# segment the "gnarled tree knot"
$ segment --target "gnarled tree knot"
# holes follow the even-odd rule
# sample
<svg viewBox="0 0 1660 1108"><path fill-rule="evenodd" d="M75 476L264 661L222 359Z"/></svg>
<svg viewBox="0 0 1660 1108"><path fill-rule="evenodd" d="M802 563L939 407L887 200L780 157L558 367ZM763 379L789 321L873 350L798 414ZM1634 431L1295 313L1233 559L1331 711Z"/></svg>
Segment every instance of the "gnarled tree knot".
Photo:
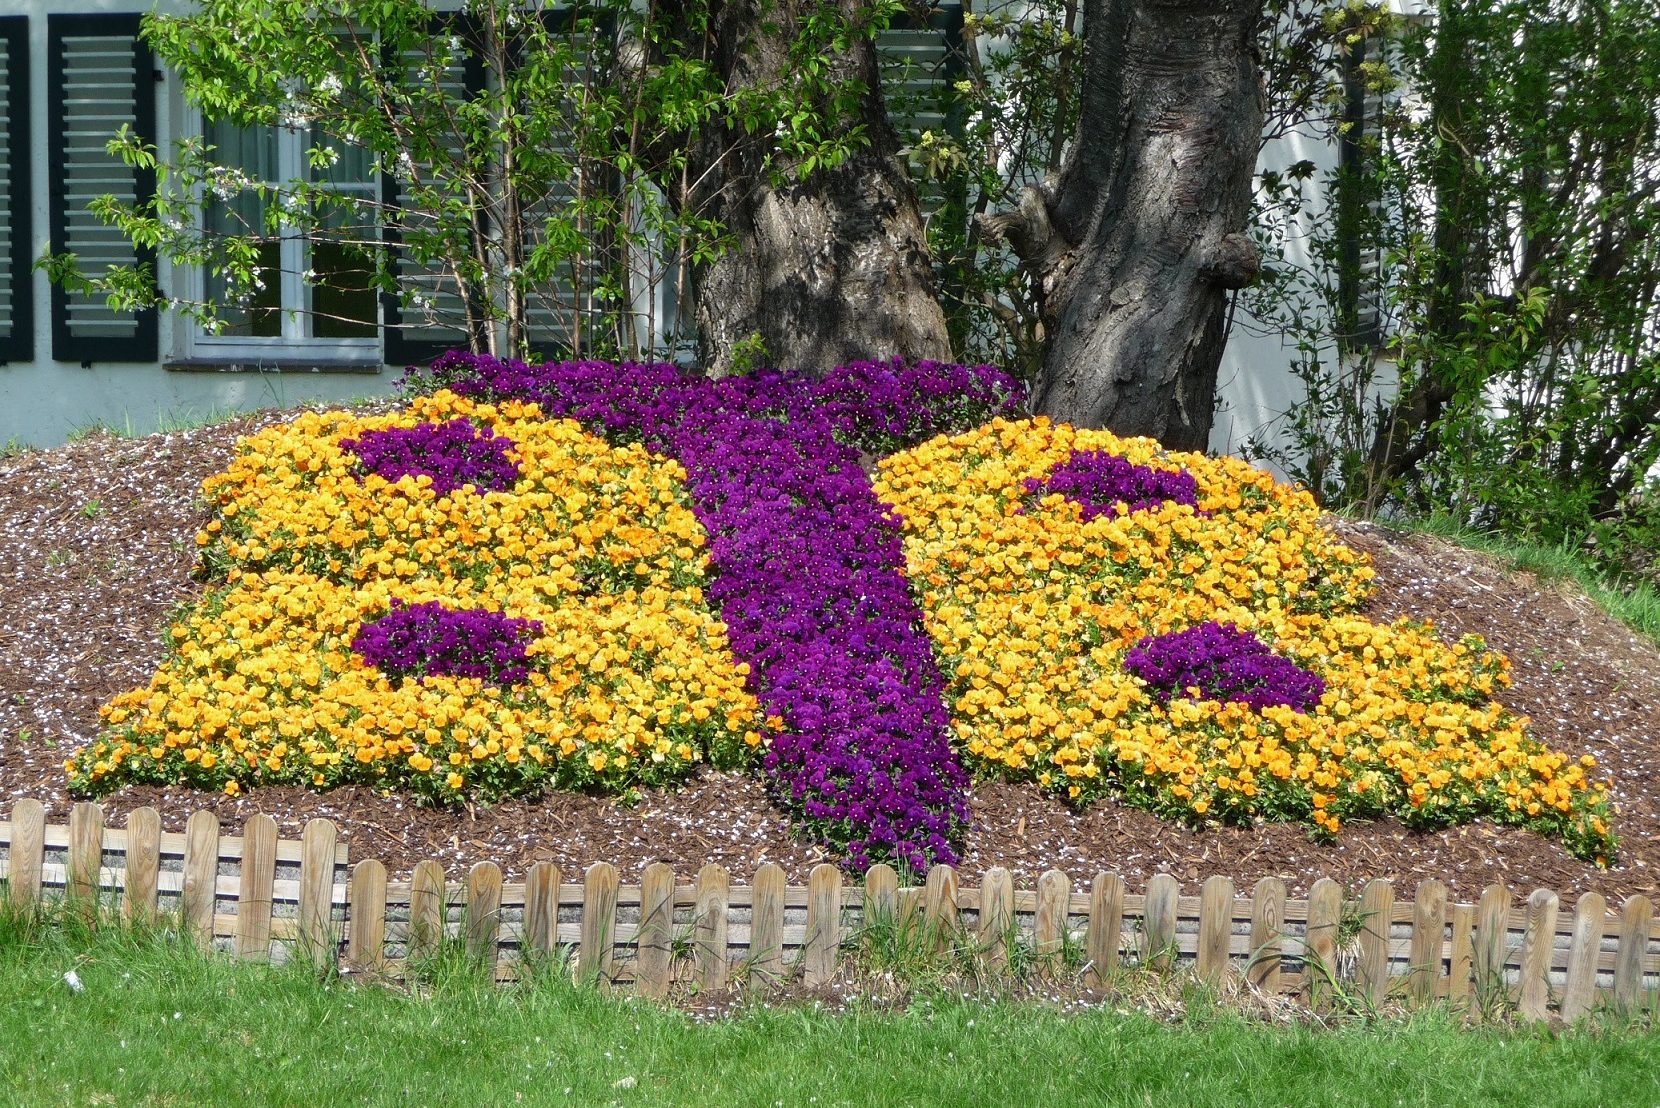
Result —
<svg viewBox="0 0 1660 1108"><path fill-rule="evenodd" d="M1053 195L1047 184L1026 187L1021 192L1017 208L1011 211L976 216L981 229L990 239L1006 241L1020 259L1033 271L1040 274L1052 269L1069 250L1069 245L1053 226L1050 216Z"/></svg>
<svg viewBox="0 0 1660 1108"><path fill-rule="evenodd" d="M1261 255L1247 234L1235 232L1223 237L1201 267L1200 274L1206 280L1227 289L1238 289L1251 285L1256 279L1261 269Z"/></svg>

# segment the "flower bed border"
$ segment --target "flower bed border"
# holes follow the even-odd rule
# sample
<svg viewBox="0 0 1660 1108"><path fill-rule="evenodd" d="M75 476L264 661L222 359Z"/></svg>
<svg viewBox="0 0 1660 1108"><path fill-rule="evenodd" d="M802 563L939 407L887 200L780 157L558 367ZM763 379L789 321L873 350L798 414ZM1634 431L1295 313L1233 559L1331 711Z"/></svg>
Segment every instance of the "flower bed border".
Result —
<svg viewBox="0 0 1660 1108"><path fill-rule="evenodd" d="M1576 1020L1603 1006L1629 1013L1653 1006L1660 985L1660 926L1648 897L1632 895L1614 913L1598 893L1585 893L1567 914L1555 892L1539 888L1519 904L1509 888L1491 884L1477 904L1449 903L1442 881L1420 881L1411 900L1397 899L1390 880L1372 880L1353 898L1331 879L1317 880L1304 899L1288 898L1283 880L1265 877L1243 898L1226 876L1209 877L1195 898L1168 874L1156 875L1135 895L1115 873L1098 873L1087 892L1053 869L1032 890L1016 889L1006 869L992 868L977 887L960 887L954 869L935 865L923 885L902 887L893 869L881 864L853 885L831 864L817 866L805 887L787 885L778 866L761 866L750 885L734 885L722 867L705 865L689 884L660 862L646 867L639 885L623 885L614 865L597 861L574 883L549 862L533 865L520 882L507 883L495 862L478 862L459 885L447 885L437 861L420 862L409 881L390 881L379 860L351 861L332 821L313 819L299 841L280 840L269 816L251 816L239 837L224 837L212 812L194 812L184 834L163 834L154 808L135 809L122 829L108 828L99 804L75 804L67 825L47 824L44 806L26 798L0 824L0 875L13 908L26 909L56 897L89 908L118 902L123 919L175 913L184 932L245 959L276 962L305 958L371 976L398 979L411 959L455 941L510 981L527 951L567 957L578 980L661 998L685 982L709 997L736 991L761 998L796 976L810 989L841 979L843 950L874 922L891 921L923 952L950 950L974 959L994 978L1010 976L1014 949L1090 986L1106 986L1123 967L1190 972L1215 985L1235 978L1262 994L1299 997L1318 1010L1344 1002L1433 1004L1473 1013L1494 1002L1513 1004L1522 1020ZM692 935L690 957L675 957L675 937Z"/></svg>

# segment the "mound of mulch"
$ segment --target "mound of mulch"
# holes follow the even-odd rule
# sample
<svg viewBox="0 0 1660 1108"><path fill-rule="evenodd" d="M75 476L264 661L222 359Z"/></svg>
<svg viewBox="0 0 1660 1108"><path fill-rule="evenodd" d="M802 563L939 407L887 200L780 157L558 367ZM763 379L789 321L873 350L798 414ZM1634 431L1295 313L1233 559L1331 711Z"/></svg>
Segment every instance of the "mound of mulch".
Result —
<svg viewBox="0 0 1660 1108"><path fill-rule="evenodd" d="M1408 831L1392 820L1347 825L1335 845L1317 843L1295 824L1189 830L1108 800L1076 813L1033 787L986 781L973 790L975 828L960 870L969 884L993 864L1005 866L1026 886L1051 867L1085 883L1099 870L1118 870L1135 889L1161 870L1191 884L1214 874L1231 876L1242 890L1264 876L1281 876L1298 896L1320 875L1349 885L1384 876L1406 891L1422 878L1440 878L1458 899L1473 900L1485 884L1501 880L1520 892L1547 886L1569 899L1591 889L1613 898L1660 890L1660 651L1574 591L1509 572L1498 562L1437 539L1332 518L1344 541L1371 554L1380 586L1366 613L1371 619L1429 618L1450 638L1474 632L1511 657L1514 687L1502 697L1546 743L1574 755L1593 754L1612 783L1621 856L1607 872L1572 857L1553 839L1484 822L1428 833ZM0 815L25 796L42 800L55 822L68 816L61 761L96 734L99 706L122 690L147 684L161 656L161 634L175 608L197 596L202 586L191 580L195 532L207 518L199 484L229 461L236 438L293 413L264 413L216 426L132 440L100 432L66 447L0 459ZM796 837L755 778L710 772L677 791L651 791L634 807L601 797L562 793L480 809L434 810L358 787L322 794L278 787L235 798L180 788L129 788L102 800L113 826L142 804L156 807L166 830L182 830L191 811L212 808L230 834L256 811L271 814L285 837L298 837L306 820L323 816L337 822L355 858L377 857L399 878L423 858L438 858L453 876L479 860L495 860L514 878L536 861L554 861L570 874L600 859L617 864L627 882L651 861L665 861L688 878L707 861L724 865L741 881L761 862L778 862L796 883L826 854Z"/></svg>

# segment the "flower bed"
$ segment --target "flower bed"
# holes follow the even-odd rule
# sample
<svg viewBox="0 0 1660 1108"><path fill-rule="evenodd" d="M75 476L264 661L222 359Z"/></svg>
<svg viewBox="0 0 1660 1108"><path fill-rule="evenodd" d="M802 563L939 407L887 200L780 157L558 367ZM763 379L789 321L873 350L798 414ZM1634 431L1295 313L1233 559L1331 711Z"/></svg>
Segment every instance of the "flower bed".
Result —
<svg viewBox="0 0 1660 1108"><path fill-rule="evenodd" d="M759 758L766 723L703 592L709 559L678 464L634 446L614 447L522 404L489 405L441 392L393 416L310 415L244 440L234 463L205 489L218 514L199 537L203 564L222 582L169 628L169 653L149 687L118 696L105 710L106 734L68 764L72 789L95 794L125 782L183 782L232 792L269 783L366 784L447 803L470 795L484 801L555 787L619 790L676 779L702 761L733 767ZM510 442L518 477L510 489L481 492L471 483L440 492L430 472L389 479L365 467L349 445L461 419Z"/></svg>
<svg viewBox="0 0 1660 1108"><path fill-rule="evenodd" d="M127 782L183 782L233 791L270 782L367 783L443 803L578 786L616 791L673 780L699 763L761 765L773 797L856 870L883 859L916 867L952 859L966 832L970 773L1027 778L1080 804L1110 792L1175 820L1297 820L1334 834L1345 821L1389 812L1418 827L1486 816L1559 835L1576 854L1604 859L1612 847L1605 792L1580 763L1542 746L1492 697L1506 683L1505 662L1473 639L1447 646L1426 625L1377 626L1358 616L1371 570L1320 527L1313 500L1239 461L1163 453L1153 442L1006 418L1019 402L1014 384L991 368L872 361L815 378L772 371L712 383L664 365L526 364L449 354L422 376L408 409L393 416L312 415L253 437L206 493L220 511L201 536L203 567L218 584L170 629L171 652L149 688L120 696L105 710L106 733L68 764L72 789L93 794ZM862 466L887 453L874 486Z"/></svg>
<svg viewBox="0 0 1660 1108"><path fill-rule="evenodd" d="M1370 589L1371 569L1323 530L1312 498L1235 459L1166 453L1151 442L1038 421L997 421L967 434L932 441L884 461L876 491L905 517L908 566L947 680L957 742L977 771L1033 780L1080 802L1111 792L1172 819L1298 820L1334 834L1344 821L1393 813L1409 825L1427 827L1485 817L1558 835L1579 856L1606 859L1612 849L1605 787L1586 775L1593 762L1546 749L1492 696L1508 683L1506 661L1474 638L1446 646L1428 625L1376 625L1355 614ZM1145 469L1189 474L1195 496L1146 498L1140 510L1101 512L1061 492L1031 495L1081 458L1102 455ZM1250 635L1253 664L1227 676L1228 688L1206 687L1204 659L1191 656L1160 674L1146 662L1172 662L1181 649L1241 650L1239 635Z"/></svg>

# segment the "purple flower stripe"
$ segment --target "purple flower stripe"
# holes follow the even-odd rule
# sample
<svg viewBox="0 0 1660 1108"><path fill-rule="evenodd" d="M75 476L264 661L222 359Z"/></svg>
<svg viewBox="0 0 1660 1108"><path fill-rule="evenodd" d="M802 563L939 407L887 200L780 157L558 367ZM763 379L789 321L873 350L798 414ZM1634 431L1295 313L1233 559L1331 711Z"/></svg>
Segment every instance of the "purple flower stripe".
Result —
<svg viewBox="0 0 1660 1108"><path fill-rule="evenodd" d="M1025 389L1005 372L991 365L966 366L924 360L913 362L896 359L842 365L817 378L802 371L761 370L749 376L724 379L721 395L704 397L697 407L706 411L712 405L744 417L794 421L806 412L824 418L839 441L880 456L942 434L968 430L998 416L1016 417L1024 411ZM706 380L666 363L626 364L592 361L529 365L455 350L439 357L424 376L432 385L477 398L536 400L546 414L600 427L613 437L636 438L684 405L685 389L698 389Z"/></svg>
<svg viewBox="0 0 1660 1108"><path fill-rule="evenodd" d="M1187 695L1186 690L1195 686L1207 699L1242 702L1258 712L1271 705L1285 705L1305 714L1318 704L1326 688L1323 679L1273 651L1249 632L1230 624L1207 621L1181 632L1141 638L1123 657L1124 669L1147 683L1161 704L1174 697Z"/></svg>
<svg viewBox="0 0 1660 1108"><path fill-rule="evenodd" d="M1053 470L1047 479L1031 478L1025 482L1026 491L1031 495L1060 494L1080 504L1085 520L1154 508L1165 501L1194 506L1197 502L1197 482L1187 470L1166 470L1137 465L1120 456L1100 451L1077 451L1065 462Z"/></svg>
<svg viewBox="0 0 1660 1108"><path fill-rule="evenodd" d="M341 440L341 447L359 456L363 473L375 473L392 482L405 475L430 477L435 494L444 495L471 483L478 491L511 489L518 480L519 470L507 453L514 445L511 439L476 426L464 418L440 423L422 423L414 427L366 431L356 439Z"/></svg>
<svg viewBox="0 0 1660 1108"><path fill-rule="evenodd" d="M511 618L496 612L479 609L452 610L437 602L410 604L394 599L389 613L360 626L351 647L370 664L394 679L438 675L476 678L505 688L527 680L530 672L527 645L543 630L539 621Z"/></svg>
<svg viewBox="0 0 1660 1108"><path fill-rule="evenodd" d="M1015 382L990 367L967 368L936 363L872 362L837 368L821 379L779 370L710 382L668 366L579 362L533 366L453 353L433 364L434 381L468 395L536 400L547 414L573 418L619 439L637 439L678 459L687 471L696 514L709 536L714 575L707 592L729 627L734 654L752 664L763 709L787 721L763 763L775 795L855 870L893 859L919 871L936 862L951 862L968 824L967 773L950 747L942 682L906 580L898 525L873 494L859 451L904 445L932 434L970 427L994 414L1017 411L1023 399Z"/></svg>

